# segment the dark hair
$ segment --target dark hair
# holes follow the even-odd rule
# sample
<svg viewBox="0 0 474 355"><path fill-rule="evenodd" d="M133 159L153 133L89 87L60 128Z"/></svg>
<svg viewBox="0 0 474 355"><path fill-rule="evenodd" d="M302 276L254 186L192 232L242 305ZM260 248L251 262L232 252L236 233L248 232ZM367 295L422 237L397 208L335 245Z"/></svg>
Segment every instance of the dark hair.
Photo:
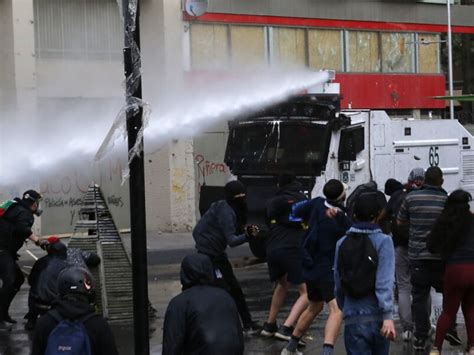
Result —
<svg viewBox="0 0 474 355"><path fill-rule="evenodd" d="M441 186L443 182L443 175L442 171L439 167L435 166L431 167L426 170L424 183L428 185L437 186Z"/></svg>
<svg viewBox="0 0 474 355"><path fill-rule="evenodd" d="M359 196L355 202L354 209L354 217L357 221L362 222L370 222L376 219L381 211L381 207L378 201L376 192L369 192L363 194Z"/></svg>
<svg viewBox="0 0 474 355"><path fill-rule="evenodd" d="M448 256L454 252L459 246L463 244L469 234L472 220L469 203L472 199L470 193L460 189L451 193L448 197L443 211L436 222L428 238L428 242L427 247L430 252L440 254L444 257Z"/></svg>
<svg viewBox="0 0 474 355"><path fill-rule="evenodd" d="M292 183L296 180L296 177L294 173L290 171L284 171L283 173L282 171L278 177L278 181L277 182L279 187L283 187Z"/></svg>
<svg viewBox="0 0 474 355"><path fill-rule="evenodd" d="M336 201L343 193L345 188L343 184L338 180L334 179L330 179L324 186L323 189L323 193L327 199L327 200L332 201Z"/></svg>

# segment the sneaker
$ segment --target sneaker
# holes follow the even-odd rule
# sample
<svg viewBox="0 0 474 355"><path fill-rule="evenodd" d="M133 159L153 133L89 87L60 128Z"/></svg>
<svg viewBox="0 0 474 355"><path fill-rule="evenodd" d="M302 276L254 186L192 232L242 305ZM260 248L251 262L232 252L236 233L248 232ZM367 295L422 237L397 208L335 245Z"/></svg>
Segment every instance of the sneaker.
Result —
<svg viewBox="0 0 474 355"><path fill-rule="evenodd" d="M433 347L430 352L429 355L440 355L440 354L439 350L435 347Z"/></svg>
<svg viewBox="0 0 474 355"><path fill-rule="evenodd" d="M426 339L418 338L415 337L414 340L413 345L413 349L416 351L424 351L426 346Z"/></svg>
<svg viewBox="0 0 474 355"><path fill-rule="evenodd" d="M278 328L276 324L276 321L275 323L271 323L265 322L263 326L263 328L260 334L261 336L268 337L273 337L278 330Z"/></svg>
<svg viewBox="0 0 474 355"><path fill-rule="evenodd" d="M413 332L410 330L404 330L402 334L402 338L404 342L408 342L412 340L413 336Z"/></svg>
<svg viewBox="0 0 474 355"><path fill-rule="evenodd" d="M303 355L303 353L297 350L293 352L294 351L289 351L288 349L284 348L281 353L281 355Z"/></svg>
<svg viewBox="0 0 474 355"><path fill-rule="evenodd" d="M260 333L262 329L262 327L257 324L259 323L255 322L252 322L250 325L244 326L243 330L243 334L249 336L256 335Z"/></svg>
<svg viewBox="0 0 474 355"><path fill-rule="evenodd" d="M17 322L17 321L10 317L12 316L8 315L4 318L5 323L6 322L12 324L16 324Z"/></svg>
<svg viewBox="0 0 474 355"><path fill-rule="evenodd" d="M289 341L293 332L294 328L283 325L282 325L274 335L274 337L279 339L282 340Z"/></svg>
<svg viewBox="0 0 474 355"><path fill-rule="evenodd" d="M446 334L444 339L448 341L452 346L458 346L462 344L462 341L459 336L456 329L455 328L451 328Z"/></svg>
<svg viewBox="0 0 474 355"><path fill-rule="evenodd" d="M12 326L6 322L4 321L0 321L0 332L8 332L12 330Z"/></svg>

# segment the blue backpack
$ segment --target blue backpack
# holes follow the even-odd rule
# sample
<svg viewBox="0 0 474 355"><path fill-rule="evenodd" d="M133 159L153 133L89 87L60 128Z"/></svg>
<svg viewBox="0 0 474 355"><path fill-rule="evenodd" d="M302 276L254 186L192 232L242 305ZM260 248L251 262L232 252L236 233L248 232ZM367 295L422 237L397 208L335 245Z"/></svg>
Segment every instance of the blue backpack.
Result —
<svg viewBox="0 0 474 355"><path fill-rule="evenodd" d="M63 318L57 310L54 310L49 313L58 323L49 335L45 355L92 355L89 337L84 325L84 322L97 315L94 313L89 314L79 319L74 321Z"/></svg>

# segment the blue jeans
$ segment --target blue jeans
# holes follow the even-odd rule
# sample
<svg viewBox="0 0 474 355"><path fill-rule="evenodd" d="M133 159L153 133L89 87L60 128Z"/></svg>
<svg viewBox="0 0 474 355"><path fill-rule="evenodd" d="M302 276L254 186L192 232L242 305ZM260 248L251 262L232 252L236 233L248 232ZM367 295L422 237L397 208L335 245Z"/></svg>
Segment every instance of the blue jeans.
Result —
<svg viewBox="0 0 474 355"><path fill-rule="evenodd" d="M367 322L365 323L358 323L345 325L344 336L346 351L348 355L389 355L389 341L380 335L380 330L382 326L381 322Z"/></svg>

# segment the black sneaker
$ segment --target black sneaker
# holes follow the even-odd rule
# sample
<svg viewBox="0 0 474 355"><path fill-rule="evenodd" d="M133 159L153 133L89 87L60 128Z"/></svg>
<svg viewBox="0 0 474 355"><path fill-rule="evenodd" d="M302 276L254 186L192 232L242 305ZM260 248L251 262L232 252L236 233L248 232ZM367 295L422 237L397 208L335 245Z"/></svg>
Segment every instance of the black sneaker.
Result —
<svg viewBox="0 0 474 355"><path fill-rule="evenodd" d="M273 337L278 330L278 328L276 322L274 323L269 323L265 322L263 326L263 328L260 334L261 335L265 337Z"/></svg>
<svg viewBox="0 0 474 355"><path fill-rule="evenodd" d="M0 320L0 332L8 332L12 330L12 326L6 322L2 320L1 322Z"/></svg>
<svg viewBox="0 0 474 355"><path fill-rule="evenodd" d="M426 346L426 339L418 338L414 337L413 345L413 349L416 351L424 351Z"/></svg>
<svg viewBox="0 0 474 355"><path fill-rule="evenodd" d="M457 332L456 328L452 328L446 334L444 339L448 341L452 346L458 346L462 344L462 341L459 336Z"/></svg>
<svg viewBox="0 0 474 355"><path fill-rule="evenodd" d="M259 334L261 332L262 328L263 327L259 326L258 322L252 322L252 323L243 327L243 331L244 335L250 336Z"/></svg>
<svg viewBox="0 0 474 355"><path fill-rule="evenodd" d="M283 325L282 325L274 335L274 337L279 339L282 340L289 341L293 332L294 328Z"/></svg>

